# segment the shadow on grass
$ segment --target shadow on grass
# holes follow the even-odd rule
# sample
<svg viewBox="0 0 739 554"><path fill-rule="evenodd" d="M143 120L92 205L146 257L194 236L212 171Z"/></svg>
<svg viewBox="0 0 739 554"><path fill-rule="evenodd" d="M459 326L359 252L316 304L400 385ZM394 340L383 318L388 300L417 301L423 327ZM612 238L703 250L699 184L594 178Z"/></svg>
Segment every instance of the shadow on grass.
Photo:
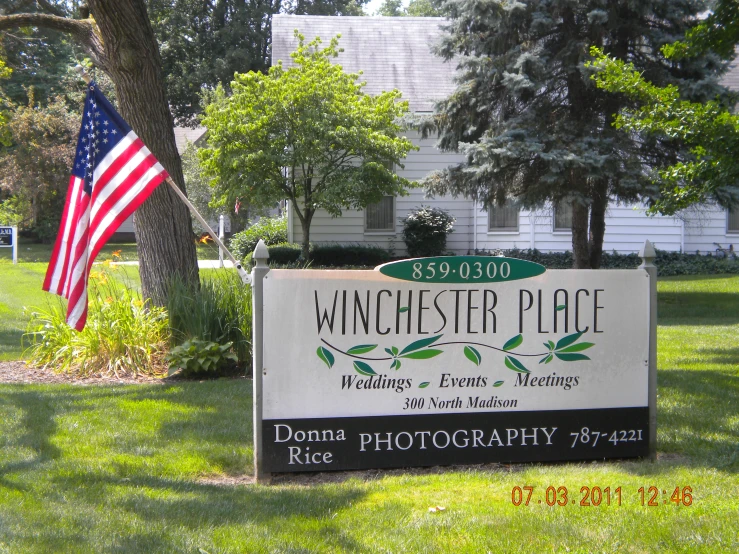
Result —
<svg viewBox="0 0 739 554"><path fill-rule="evenodd" d="M719 371L661 370L658 374L658 450L673 453L686 454L697 464L735 473L739 470L739 428L736 423L739 412L739 374Z"/></svg>
<svg viewBox="0 0 739 554"><path fill-rule="evenodd" d="M658 297L658 320L660 326L681 325L729 325L739 323L739 295L730 293L692 292L659 292Z"/></svg>
<svg viewBox="0 0 739 554"><path fill-rule="evenodd" d="M7 327L0 327L0 360L2 360L5 353L12 354L11 359L15 359L23 351L22 338L25 332L24 330Z"/></svg>
<svg viewBox="0 0 739 554"><path fill-rule="evenodd" d="M54 416L56 412L52 402L47 395L33 390L22 390L16 393L0 396L0 406L7 405L23 413L19 425L23 432L14 442L14 449L16 453L22 456L24 452L32 452L32 456L0 463L0 486L18 489L19 487L6 479L7 474L25 471L31 471L48 461L57 459L63 454L50 440L57 428Z"/></svg>

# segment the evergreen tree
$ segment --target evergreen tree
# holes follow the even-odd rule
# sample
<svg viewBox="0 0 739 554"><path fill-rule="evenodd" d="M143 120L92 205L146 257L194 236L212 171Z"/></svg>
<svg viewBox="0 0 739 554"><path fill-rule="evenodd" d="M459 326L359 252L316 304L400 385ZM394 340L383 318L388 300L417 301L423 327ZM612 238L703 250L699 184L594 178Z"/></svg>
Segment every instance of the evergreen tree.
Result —
<svg viewBox="0 0 739 554"><path fill-rule="evenodd" d="M431 175L425 183L432 193L464 195L490 206L516 200L528 208L548 203L572 203L572 240L575 268L600 267L608 201L634 201L652 198L657 192L648 179L651 166L674 155L676 145L656 138L646 142L612 127L613 115L629 101L624 97L599 91L589 79L592 69L585 67L591 45L599 46L612 55L630 61L653 82L661 84L676 83L693 99L706 100L726 91L717 85L716 74L725 67L718 57L707 55L669 64L659 52L661 46L681 38L704 5L694 0L533 0L523 3L513 0L449 0L444 6L452 21L439 53L448 59L457 58L460 67L457 91L439 105L435 119L442 150L462 152L467 158L462 164Z"/></svg>

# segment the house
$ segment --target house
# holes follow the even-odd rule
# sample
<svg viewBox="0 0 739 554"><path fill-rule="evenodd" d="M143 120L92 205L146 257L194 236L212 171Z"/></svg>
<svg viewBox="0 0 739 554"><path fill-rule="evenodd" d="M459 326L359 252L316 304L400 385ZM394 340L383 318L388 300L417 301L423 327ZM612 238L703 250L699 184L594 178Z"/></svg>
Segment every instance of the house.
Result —
<svg viewBox="0 0 739 554"><path fill-rule="evenodd" d="M291 64L290 54L298 46L293 30L297 29L309 40L318 36L326 41L340 33L343 51L336 60L347 72L363 71L362 79L366 82L365 92L372 94L398 88L414 113L431 113L435 102L448 96L454 89L455 66L432 53L431 48L440 38L443 19L418 17L365 17L299 16L278 14L272 17L272 64L281 59L285 67ZM454 231L448 238L448 248L459 255L485 249L535 248L545 252L571 250L571 209L548 206L535 210L518 209L514 206L486 208L468 199L446 197L426 198L423 189L414 189L405 197L388 197L364 210L345 210L340 218L334 218L320 209L315 215L311 227L311 241L317 243L348 243L371 244L403 253L402 219L413 209L423 204L440 207L456 217ZM646 238L662 251L713 252L717 242L725 247L739 241L739 210L728 211L718 207L702 206L673 217L646 217L644 205L611 205L607 211L604 250L625 253L638 252ZM416 132L410 131L406 134L420 149L408 154L402 167L395 168L398 174L412 180L420 180L433 170L456 164L462 160L462 155L438 151L433 137L424 139ZM302 231L295 215L291 209L288 213L289 238L290 242L301 242ZM739 89L739 69L727 76L727 82Z"/></svg>

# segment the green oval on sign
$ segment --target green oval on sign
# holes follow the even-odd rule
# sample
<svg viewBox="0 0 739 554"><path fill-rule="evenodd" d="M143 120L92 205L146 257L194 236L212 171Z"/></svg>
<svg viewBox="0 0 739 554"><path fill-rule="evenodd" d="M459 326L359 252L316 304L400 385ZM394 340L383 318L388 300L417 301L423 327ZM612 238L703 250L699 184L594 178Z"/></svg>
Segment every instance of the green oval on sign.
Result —
<svg viewBox="0 0 739 554"><path fill-rule="evenodd" d="M388 263L377 267L382 274L401 280L430 283L477 283L500 282L524 279L542 274L547 270L544 266L530 261L511 258L482 256L459 256L457 257L442 257L420 258Z"/></svg>

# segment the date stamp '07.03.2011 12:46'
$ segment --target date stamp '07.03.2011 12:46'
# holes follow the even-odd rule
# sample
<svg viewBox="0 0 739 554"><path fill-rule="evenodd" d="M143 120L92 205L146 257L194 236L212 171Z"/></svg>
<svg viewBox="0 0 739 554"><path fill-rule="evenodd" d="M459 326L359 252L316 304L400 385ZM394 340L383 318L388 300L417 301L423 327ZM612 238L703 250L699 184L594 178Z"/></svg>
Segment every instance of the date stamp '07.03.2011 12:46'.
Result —
<svg viewBox="0 0 739 554"><path fill-rule="evenodd" d="M511 491L511 501L514 506L545 505L552 507L557 506L577 505L584 507L612 506L621 506L623 501L633 497L644 507L654 507L662 505L687 506L693 506L693 490L691 486L679 486L663 488L655 486L642 486L636 491L636 495L624 495L623 487L581 486L578 493L573 494L566 486L550 486L545 488L530 486L514 486Z"/></svg>

